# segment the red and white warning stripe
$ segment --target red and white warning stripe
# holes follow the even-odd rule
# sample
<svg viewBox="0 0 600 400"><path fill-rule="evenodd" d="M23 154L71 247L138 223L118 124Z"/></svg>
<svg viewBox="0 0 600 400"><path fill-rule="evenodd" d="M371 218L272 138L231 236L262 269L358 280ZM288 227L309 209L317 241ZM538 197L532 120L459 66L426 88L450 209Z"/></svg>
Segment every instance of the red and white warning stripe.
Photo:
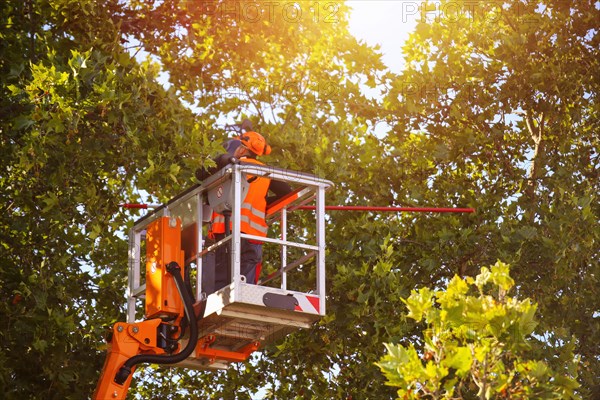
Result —
<svg viewBox="0 0 600 400"><path fill-rule="evenodd" d="M319 297L306 295L295 294L294 296L297 300L299 304L295 307L295 311L305 312L310 313L316 314L320 314L319 308Z"/></svg>

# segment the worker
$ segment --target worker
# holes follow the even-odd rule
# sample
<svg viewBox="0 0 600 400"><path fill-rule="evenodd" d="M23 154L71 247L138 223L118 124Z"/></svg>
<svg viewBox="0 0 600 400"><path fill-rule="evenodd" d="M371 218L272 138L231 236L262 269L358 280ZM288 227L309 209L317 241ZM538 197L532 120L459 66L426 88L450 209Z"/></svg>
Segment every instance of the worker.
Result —
<svg viewBox="0 0 600 400"><path fill-rule="evenodd" d="M259 176L248 176L249 188L247 193L241 204L241 232L257 236L266 237L268 228L265 219L267 205L283 197L292 191L291 187L286 183ZM225 147L228 153L220 155L216 160L217 167L210 170L200 170L196 175L199 179L205 177L233 161L265 165L256 158L270 154L271 148L261 134L253 131L249 131L241 134L240 138L230 140ZM257 269L261 267L262 257L262 241L242 238L240 245L240 272L246 279L246 283L256 283L258 279ZM215 290L218 290L231 282L231 272L228 261L230 256L227 244L215 249ZM225 216L214 212L208 234L209 238L217 242L225 238ZM273 192L272 196L267 197L269 192ZM233 154L234 161L231 156L231 150Z"/></svg>

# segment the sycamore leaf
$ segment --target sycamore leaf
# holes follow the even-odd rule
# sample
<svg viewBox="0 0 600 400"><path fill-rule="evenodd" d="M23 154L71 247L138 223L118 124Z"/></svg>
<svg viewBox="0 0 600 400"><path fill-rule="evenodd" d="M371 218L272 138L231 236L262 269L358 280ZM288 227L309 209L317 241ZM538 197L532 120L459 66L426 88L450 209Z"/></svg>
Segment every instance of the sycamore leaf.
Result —
<svg viewBox="0 0 600 400"><path fill-rule="evenodd" d="M459 377L463 377L467 375L471 368L473 361L471 350L469 347L462 347L462 346L450 350L445 358L442 362L442 364L449 368L455 369L456 373Z"/></svg>
<svg viewBox="0 0 600 400"><path fill-rule="evenodd" d="M402 300L407 306L409 310L408 317L414 319L418 322L422 320L423 316L432 308L433 304L433 298L434 294L429 288L423 288L418 291L412 291L408 299Z"/></svg>

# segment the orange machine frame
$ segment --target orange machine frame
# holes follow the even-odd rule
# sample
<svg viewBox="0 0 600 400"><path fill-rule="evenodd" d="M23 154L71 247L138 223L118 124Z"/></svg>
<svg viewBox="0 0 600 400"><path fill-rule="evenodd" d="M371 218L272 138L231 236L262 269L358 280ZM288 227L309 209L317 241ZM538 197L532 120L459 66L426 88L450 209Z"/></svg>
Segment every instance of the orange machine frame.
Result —
<svg viewBox="0 0 600 400"><path fill-rule="evenodd" d="M184 314L184 306L174 278L167 270L167 263L175 261L180 265L184 265L184 254L181 248L181 221L175 218L161 217L148 225L146 236L146 320L135 323L124 323L120 322L114 325L109 342L108 353L100 380L93 396L94 400L125 399L135 368L133 367L127 379L121 384L117 382L116 375L122 366L131 358L140 354L152 354L161 355L167 353L158 344L159 326L165 324L170 325L170 335L178 335L180 330L179 324Z"/></svg>
<svg viewBox="0 0 600 400"><path fill-rule="evenodd" d="M99 382L93 396L93 400L125 399L129 387L133 376L133 371L122 385L115 382L115 375L122 365L129 359L139 354L165 354L164 350L157 346L157 330L162 321L159 319L153 319L131 324L120 322L115 324L112 331L112 338L110 341L107 355Z"/></svg>
<svg viewBox="0 0 600 400"><path fill-rule="evenodd" d="M184 255L181 249L181 221L175 218L163 217L152 222L148 227L146 234L146 271L145 314L146 318L177 316L183 316L183 304L175 284L173 276L166 272L166 263L176 261L180 266L184 266Z"/></svg>

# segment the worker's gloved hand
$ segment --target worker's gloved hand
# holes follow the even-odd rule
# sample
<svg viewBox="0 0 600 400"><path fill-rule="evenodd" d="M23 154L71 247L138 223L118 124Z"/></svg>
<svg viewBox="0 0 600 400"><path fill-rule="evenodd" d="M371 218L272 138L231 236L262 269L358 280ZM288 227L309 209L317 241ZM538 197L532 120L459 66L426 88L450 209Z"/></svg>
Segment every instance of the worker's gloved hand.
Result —
<svg viewBox="0 0 600 400"><path fill-rule="evenodd" d="M239 164L240 160L228 154L221 154L215 159L216 167L207 168L199 168L195 171L195 175L197 179L201 182L209 177L216 172L224 167L229 164Z"/></svg>
<svg viewBox="0 0 600 400"><path fill-rule="evenodd" d="M219 170L229 164L235 164L240 163L238 159L229 154L221 154L221 155L217 157L215 161L217 165L217 170Z"/></svg>
<svg viewBox="0 0 600 400"><path fill-rule="evenodd" d="M195 172L195 177L201 182L209 176L208 171L204 168L198 168Z"/></svg>

